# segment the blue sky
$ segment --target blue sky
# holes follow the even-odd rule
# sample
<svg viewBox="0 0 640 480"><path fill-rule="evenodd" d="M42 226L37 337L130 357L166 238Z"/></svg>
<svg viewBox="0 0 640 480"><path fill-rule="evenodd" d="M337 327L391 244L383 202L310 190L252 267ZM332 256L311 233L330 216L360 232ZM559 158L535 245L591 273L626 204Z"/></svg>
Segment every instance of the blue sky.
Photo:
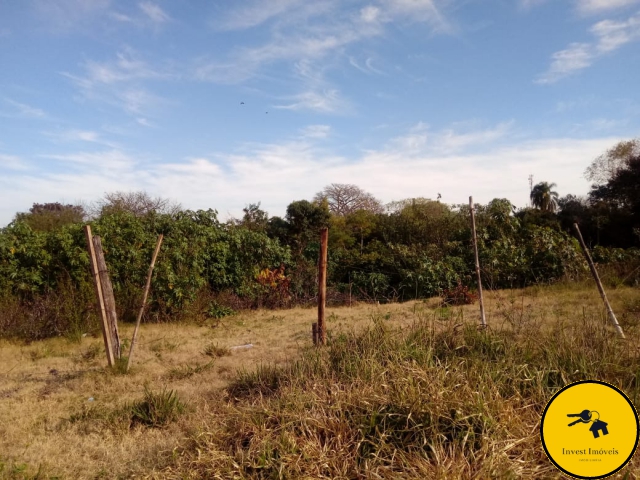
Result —
<svg viewBox="0 0 640 480"><path fill-rule="evenodd" d="M223 219L258 201L271 215L282 215L290 201L310 198L328 183L354 183L386 202L409 197L441 197L446 203L465 203L471 194L479 203L504 196L520 207L527 204L529 173L538 181L556 182L559 193L587 194L589 186L582 174L592 159L620 140L637 137L640 125L640 0L277 0L243 1L0 0L0 226L9 223L16 211L25 211L35 202L89 202L113 190L142 190L176 200L188 208L216 208Z"/></svg>

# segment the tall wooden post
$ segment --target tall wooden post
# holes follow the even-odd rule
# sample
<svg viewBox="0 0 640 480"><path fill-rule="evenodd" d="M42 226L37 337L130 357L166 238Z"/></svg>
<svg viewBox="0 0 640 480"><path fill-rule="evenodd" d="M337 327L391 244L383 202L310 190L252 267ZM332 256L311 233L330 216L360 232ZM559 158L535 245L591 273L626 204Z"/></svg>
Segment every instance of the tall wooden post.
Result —
<svg viewBox="0 0 640 480"><path fill-rule="evenodd" d="M97 263L103 298L109 329L112 349L114 358L119 359L121 356L121 349L118 328L116 307L112 284L108 272L100 237L94 235L93 240L94 249Z"/></svg>
<svg viewBox="0 0 640 480"><path fill-rule="evenodd" d="M157 240L157 244L153 253L151 263L149 268L145 287L141 306L137 318L132 338L129 354L127 361L126 371L128 372L130 367L133 353L142 316L145 308L152 277L152 275L155 264L163 239L163 234L160 234Z"/></svg>
<svg viewBox="0 0 640 480"><path fill-rule="evenodd" d="M98 308L100 313L103 337L104 341L108 364L109 366L113 366L115 362L113 352L111 341L111 332L105 306L99 272L90 225L85 225L84 229L89 253L90 266L96 292Z"/></svg>
<svg viewBox="0 0 640 480"><path fill-rule="evenodd" d="M471 217L471 224L473 245L474 249L475 261L475 268L478 286L479 301L481 318L481 324L484 328L487 326L484 307L483 295L478 251L474 209L473 200L472 196L469 197L469 202Z"/></svg>
<svg viewBox="0 0 640 480"><path fill-rule="evenodd" d="M327 264L328 240L328 228L324 227L321 231L320 236L319 275L318 273L318 323L317 327L318 331L318 342L324 346L326 343L326 333L325 316L326 294Z"/></svg>
<svg viewBox="0 0 640 480"><path fill-rule="evenodd" d="M600 279L592 259L581 234L578 224L574 222L574 227L580 244L588 264L597 286L602 299L606 307L609 316L618 334L624 339L625 336L621 327L618 322L616 317L609 302Z"/></svg>

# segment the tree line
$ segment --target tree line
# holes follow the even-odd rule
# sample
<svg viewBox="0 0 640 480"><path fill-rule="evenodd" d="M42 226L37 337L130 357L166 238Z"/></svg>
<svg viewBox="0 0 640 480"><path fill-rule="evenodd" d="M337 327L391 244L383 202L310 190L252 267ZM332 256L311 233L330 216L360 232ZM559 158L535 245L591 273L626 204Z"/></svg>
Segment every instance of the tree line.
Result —
<svg viewBox="0 0 640 480"><path fill-rule="evenodd" d="M140 192L111 192L92 205L34 204L30 211L17 214L12 222L0 231L0 326L7 335L34 337L64 333L94 322L87 253L82 226L89 221L95 234L102 237L121 319L133 318L156 235L163 233L166 239L155 271L148 319L213 318L238 308L281 307L314 302L317 286L318 230L329 226L328 301L338 303L356 300L398 301L432 296L456 285L474 286L468 204L452 205L425 198L410 198L385 204L355 185L334 183L320 191L311 199L290 202L283 217L271 216L256 203L245 206L242 217L221 223L215 210L190 211L170 201ZM509 200L497 198L485 205L476 205L478 238L483 278L489 288L519 287L581 276L586 268L570 228L578 222L597 262L621 265L632 273L640 258L640 141L632 140L618 144L593 161L585 174L594 183L587 197L559 196L554 183L540 182L531 189L531 207L517 209ZM625 272L618 272L627 282L638 278Z"/></svg>

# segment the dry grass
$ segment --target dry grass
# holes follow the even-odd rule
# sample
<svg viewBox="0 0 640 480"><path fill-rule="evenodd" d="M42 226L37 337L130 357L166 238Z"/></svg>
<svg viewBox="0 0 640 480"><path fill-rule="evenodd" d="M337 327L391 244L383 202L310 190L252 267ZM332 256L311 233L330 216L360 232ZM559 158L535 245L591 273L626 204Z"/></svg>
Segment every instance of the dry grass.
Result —
<svg viewBox="0 0 640 480"><path fill-rule="evenodd" d="M9 478L111 478L135 476L201 478L539 478L556 475L541 450L536 430L541 408L555 387L588 374L607 378L623 387L635 401L639 391L634 379L640 369L634 347L640 316L638 289L613 289L608 294L630 338L623 353L609 328L602 328L606 319L595 288L559 286L490 293L486 301L493 334L483 338L461 324L477 321L477 305L440 309L438 300L375 306L369 305L328 309L331 347L318 354L310 346L310 325L315 319L314 309L248 312L224 319L218 325L143 325L133 370L125 376L105 369L101 339L87 337L76 343L56 338L26 345L0 343L0 475ZM186 407L184 413L160 429L123 421L122 411L144 397L146 388L174 390ZM122 338L130 338L131 327L122 326ZM252 349L230 349L250 342ZM546 341L550 348L537 348Z"/></svg>

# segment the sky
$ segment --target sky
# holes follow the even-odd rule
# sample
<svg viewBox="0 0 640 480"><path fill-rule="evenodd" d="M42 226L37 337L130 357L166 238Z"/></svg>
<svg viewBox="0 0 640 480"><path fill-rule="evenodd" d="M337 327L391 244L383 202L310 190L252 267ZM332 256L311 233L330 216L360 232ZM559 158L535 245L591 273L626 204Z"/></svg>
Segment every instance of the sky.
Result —
<svg viewBox="0 0 640 480"><path fill-rule="evenodd" d="M413 197L437 198L451 204L507 198L519 208L528 204L529 180L555 182L560 195L589 193L584 171L591 161L621 140L638 137L640 128L640 0L211 0L0 0L0 227L9 223L17 211L26 211L36 202L88 203L114 191L142 191L174 200L191 209L217 209L222 219L241 215L243 206L258 202L271 215L283 215L291 201L311 198L329 183L353 183L386 202Z"/></svg>

